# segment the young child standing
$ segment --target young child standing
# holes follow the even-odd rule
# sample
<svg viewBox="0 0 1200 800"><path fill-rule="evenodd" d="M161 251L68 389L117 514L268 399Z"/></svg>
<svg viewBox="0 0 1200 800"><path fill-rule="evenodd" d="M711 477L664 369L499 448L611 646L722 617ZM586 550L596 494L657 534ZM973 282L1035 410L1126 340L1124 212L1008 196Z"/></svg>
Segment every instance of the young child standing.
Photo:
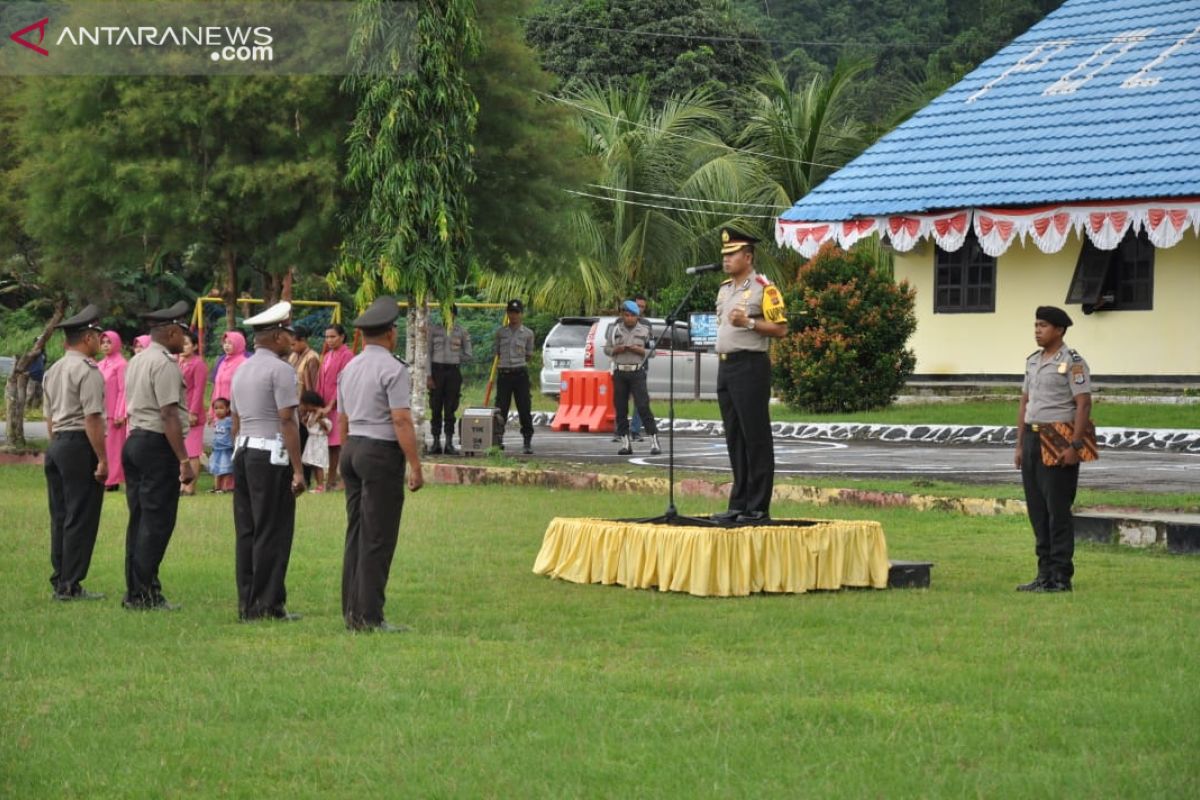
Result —
<svg viewBox="0 0 1200 800"><path fill-rule="evenodd" d="M314 493L324 492L324 483L325 473L329 466L329 433L332 429L332 422L321 412L325 401L320 394L310 389L302 393L300 399L301 424L305 426L308 432L308 437L302 455L302 463L313 468L316 487Z"/></svg>
<svg viewBox="0 0 1200 800"><path fill-rule="evenodd" d="M209 462L209 471L215 478L214 488L210 491L216 493L224 493L233 489L232 461L234 444L232 433L232 418L230 414L230 401L222 397L214 399L212 406L215 419L214 426L213 447Z"/></svg>

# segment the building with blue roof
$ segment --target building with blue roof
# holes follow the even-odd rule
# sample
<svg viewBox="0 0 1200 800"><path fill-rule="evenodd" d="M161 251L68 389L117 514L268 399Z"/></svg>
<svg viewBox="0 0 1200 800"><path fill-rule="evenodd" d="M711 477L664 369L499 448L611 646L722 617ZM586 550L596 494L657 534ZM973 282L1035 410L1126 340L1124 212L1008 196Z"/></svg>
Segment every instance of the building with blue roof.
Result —
<svg viewBox="0 0 1200 800"><path fill-rule="evenodd" d="M1044 304L1064 306L1075 320L1067 341L1085 353L1100 380L1200 382L1200 241L1200 0L1070 0L809 193L776 220L776 240L810 257L829 242L847 248L865 236L878 235L896 251L896 276L917 288L918 328L912 343L918 357L917 377L971 379L1015 377L1031 348L1034 308Z"/></svg>

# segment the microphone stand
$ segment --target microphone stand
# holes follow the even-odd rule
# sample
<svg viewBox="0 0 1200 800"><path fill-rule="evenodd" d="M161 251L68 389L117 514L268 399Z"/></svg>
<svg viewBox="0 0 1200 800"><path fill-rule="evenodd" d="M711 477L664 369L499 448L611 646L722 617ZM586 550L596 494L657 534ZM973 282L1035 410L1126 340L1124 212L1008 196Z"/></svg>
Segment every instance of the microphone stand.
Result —
<svg viewBox="0 0 1200 800"><path fill-rule="evenodd" d="M674 389L675 378L674 345L674 324L699 285L702 273L696 273L692 284L679 303L666 319L666 330L670 337L669 353L671 358L669 374L669 416L670 428L668 436L668 505L663 514L655 517L633 520L638 523L706 527L722 527L720 523L706 517L689 517L679 515L675 504L674 453L675 425ZM643 368L656 351L660 337L653 337L652 345L643 360Z"/></svg>

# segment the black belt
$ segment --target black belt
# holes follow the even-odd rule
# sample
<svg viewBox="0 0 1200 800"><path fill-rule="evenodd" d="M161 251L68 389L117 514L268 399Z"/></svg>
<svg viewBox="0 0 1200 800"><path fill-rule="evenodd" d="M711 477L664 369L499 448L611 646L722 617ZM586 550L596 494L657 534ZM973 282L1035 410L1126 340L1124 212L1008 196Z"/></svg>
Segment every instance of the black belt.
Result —
<svg viewBox="0 0 1200 800"><path fill-rule="evenodd" d="M1047 427L1056 423L1045 422L1041 423L1027 423L1023 426L1026 432L1038 433L1042 427ZM1069 423L1058 423L1061 424L1071 424Z"/></svg>
<svg viewBox="0 0 1200 800"><path fill-rule="evenodd" d="M364 444L370 444L376 446L385 447L393 449L400 449L399 443L394 440L387 440L358 435L352 435L347 438L355 443Z"/></svg>
<svg viewBox="0 0 1200 800"><path fill-rule="evenodd" d="M158 437L166 438L166 434L146 429L133 429L129 432L129 436L151 435Z"/></svg>
<svg viewBox="0 0 1200 800"><path fill-rule="evenodd" d="M516 374L523 373L527 371L527 367L519 367L515 368L499 368L498 371L501 374Z"/></svg>
<svg viewBox="0 0 1200 800"><path fill-rule="evenodd" d="M86 431L80 430L68 430L66 431L55 431L53 435L54 439L63 438L86 438L87 434Z"/></svg>
<svg viewBox="0 0 1200 800"><path fill-rule="evenodd" d="M457 369L460 365L456 363L435 362L431 362L433 369L437 370L438 369Z"/></svg>
<svg viewBox="0 0 1200 800"><path fill-rule="evenodd" d="M764 351L736 351L728 353L720 353L718 358L722 361L733 361L748 360L756 358L764 358L769 356L768 352Z"/></svg>

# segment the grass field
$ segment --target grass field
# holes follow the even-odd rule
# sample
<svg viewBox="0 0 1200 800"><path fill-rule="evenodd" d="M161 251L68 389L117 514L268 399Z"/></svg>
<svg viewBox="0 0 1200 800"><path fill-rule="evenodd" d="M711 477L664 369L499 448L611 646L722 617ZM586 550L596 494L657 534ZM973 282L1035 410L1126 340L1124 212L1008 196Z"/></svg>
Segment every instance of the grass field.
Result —
<svg viewBox="0 0 1200 800"><path fill-rule="evenodd" d="M490 487L432 487L409 499L389 595L389 619L416 627L409 636L351 635L342 630L337 603L343 514L340 495L303 496L289 582L291 608L306 615L299 624L237 624L228 497L186 497L162 574L165 592L184 609L170 614L125 613L119 606L125 511L119 495L108 495L89 588L109 593L104 602L67 605L50 602L43 485L34 467L0 470L0 643L0 797L738 797L754 795L828 797L1189 797L1200 793L1200 685L1194 677L1200 634L1200 559L1081 545L1075 594L1035 596L1013 593L1013 585L1033 575L1032 541L1024 520L821 508L815 515L877 518L884 523L893 557L935 560L932 590L863 591L720 600L554 582L529 572L547 522L553 515L635 515L661 511L661 498ZM804 507L779 507L776 514L814 515Z"/></svg>

